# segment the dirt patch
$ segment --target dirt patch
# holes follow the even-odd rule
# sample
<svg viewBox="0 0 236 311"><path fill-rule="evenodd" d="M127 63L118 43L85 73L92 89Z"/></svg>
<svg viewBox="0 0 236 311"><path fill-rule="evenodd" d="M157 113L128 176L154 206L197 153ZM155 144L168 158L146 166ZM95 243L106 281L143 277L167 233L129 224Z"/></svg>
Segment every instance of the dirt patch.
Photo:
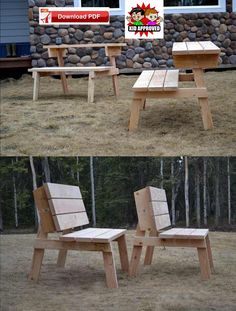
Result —
<svg viewBox="0 0 236 311"><path fill-rule="evenodd" d="M73 79L69 80L70 95L66 96L62 94L60 80L49 78L41 78L41 84L40 101L32 102L32 80L30 76L26 75L19 80L4 80L1 86L2 92L2 144L1 149L2 155L65 155L142 155L155 156L196 155L217 156L234 155L236 150L236 125L235 121L236 115L236 71L226 71L224 72L209 72L205 75L215 127L212 131L204 131L198 105L196 100L174 100L168 99L157 101L152 99L148 101L146 110L141 113L140 127L138 131L129 135L127 131L130 105L132 100L132 86L138 76L127 76L123 75L119 78L121 94L116 102L113 95L111 79L107 78L96 81L95 104L87 105L87 78Z"/></svg>
<svg viewBox="0 0 236 311"><path fill-rule="evenodd" d="M100 253L78 252L69 252L65 269L57 268L56 264L57 251L47 251L44 260L38 285L27 280L27 276L30 266L35 235L7 235L1 236L1 311L15 310L20 311L43 310L58 311L62 310L99 311L168 311L175 310L180 311L215 310L219 311L224 310L231 311L235 310L236 300L236 267L235 263L236 253L236 234L214 232L210 234L216 272L209 281L201 281L197 257L197 253L194 249L172 248L157 248L154 253L153 265L142 268L138 277L131 279L120 271L120 267L117 248L115 246L115 257L118 273L119 289L115 290L106 289L102 258ZM127 237L130 256L133 231L129 231Z"/></svg>

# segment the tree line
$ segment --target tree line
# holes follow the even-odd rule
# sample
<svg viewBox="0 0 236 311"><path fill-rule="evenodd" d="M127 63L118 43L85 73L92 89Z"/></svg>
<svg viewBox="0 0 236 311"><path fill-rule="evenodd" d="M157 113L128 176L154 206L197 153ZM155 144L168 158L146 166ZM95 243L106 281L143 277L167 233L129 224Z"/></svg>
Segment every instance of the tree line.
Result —
<svg viewBox="0 0 236 311"><path fill-rule="evenodd" d="M236 208L235 204L236 190L235 186L236 180L236 162L235 157L123 157L1 157L0 164L1 183L0 188L1 193L0 204L0 230L15 228L37 228L38 216L31 191L46 182L60 183L80 186L85 205L92 225L97 226L125 227L131 228L137 224L137 215L133 196L133 192L148 185L166 189L171 220L173 226L186 226L218 228L232 226L236 224Z"/></svg>

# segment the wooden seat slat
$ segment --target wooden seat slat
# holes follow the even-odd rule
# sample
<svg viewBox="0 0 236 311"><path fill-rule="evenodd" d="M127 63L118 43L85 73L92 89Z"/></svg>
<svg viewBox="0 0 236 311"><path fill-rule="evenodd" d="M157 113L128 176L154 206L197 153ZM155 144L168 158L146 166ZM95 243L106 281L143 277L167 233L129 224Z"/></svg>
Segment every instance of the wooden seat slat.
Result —
<svg viewBox="0 0 236 311"><path fill-rule="evenodd" d="M153 215L155 216L160 215L167 214L169 213L168 206L167 202L158 202L154 201L150 203L151 207L153 211Z"/></svg>
<svg viewBox="0 0 236 311"><path fill-rule="evenodd" d="M165 237L169 238L167 237L173 238L175 235L176 234L184 229L185 228L173 228L171 229L170 229L166 231L161 232L159 236L162 238L163 237Z"/></svg>
<svg viewBox="0 0 236 311"><path fill-rule="evenodd" d="M81 238L84 238L84 240L89 241L93 238L100 234L107 232L107 230L111 230L112 229L108 229L102 228L103 229L97 228L93 228L93 230L86 230L92 228L86 228L88 229L81 230L67 234L63 235L61 238L61 239L66 240L77 240Z"/></svg>
<svg viewBox="0 0 236 311"><path fill-rule="evenodd" d="M119 237L125 233L127 231L124 229L112 229L112 230L100 235L99 235L93 239L95 243L96 242L102 242L100 243L107 241L111 241L118 238Z"/></svg>
<svg viewBox="0 0 236 311"><path fill-rule="evenodd" d="M209 230L207 229L200 229L188 228L190 229L182 228L174 228L160 233L160 238L163 238L168 239L166 238L175 239L204 239L207 235L209 232Z"/></svg>
<svg viewBox="0 0 236 311"><path fill-rule="evenodd" d="M154 220L156 228L157 232L158 231L167 227L171 226L170 218L169 214L163 214L165 215L160 215L152 217L154 218Z"/></svg>
<svg viewBox="0 0 236 311"><path fill-rule="evenodd" d="M53 215L57 214L61 214L72 213L81 212L85 211L85 207L82 199L62 199L59 198L55 199L49 199L48 201Z"/></svg>
<svg viewBox="0 0 236 311"><path fill-rule="evenodd" d="M67 234L64 235L59 239L69 241L85 242L89 242L102 243L112 241L116 239L125 233L126 230L122 229L107 229L101 228L103 229L97 228L88 228L88 229L80 230L80 231ZM87 230L89 229L93 229L94 230Z"/></svg>
<svg viewBox="0 0 236 311"><path fill-rule="evenodd" d="M128 44L124 43L87 43L85 44L69 44L51 45L44 45L43 48L52 49L59 49L76 48L91 48L89 47L98 48L105 48L106 46L111 47L124 47Z"/></svg>
<svg viewBox="0 0 236 311"><path fill-rule="evenodd" d="M149 86L149 84L154 73L154 70L146 70L144 71L143 71L135 83L133 87L133 90L136 91L147 91Z"/></svg>
<svg viewBox="0 0 236 311"><path fill-rule="evenodd" d="M200 41L199 44L201 45L204 50L204 51L206 54L211 53L220 53L221 49L214 44L213 42L209 41Z"/></svg>
<svg viewBox="0 0 236 311"><path fill-rule="evenodd" d="M44 184L45 191L48 199L56 198L67 199L82 199L82 196L79 187L75 186L68 186L68 185L49 183L45 183L47 184Z"/></svg>
<svg viewBox="0 0 236 311"><path fill-rule="evenodd" d="M164 86L165 77L166 77L167 70L155 70L150 81L148 89L150 91L154 91L163 90Z"/></svg>
<svg viewBox="0 0 236 311"><path fill-rule="evenodd" d="M188 54L195 54L197 52L198 54L202 54L204 53L204 49L203 48L200 44L199 42L186 42L187 50L188 50Z"/></svg>
<svg viewBox="0 0 236 311"><path fill-rule="evenodd" d="M195 231L191 233L191 238L195 239L195 238L197 239L201 237L201 238L205 238L208 234L209 233L209 229L196 229Z"/></svg>
<svg viewBox="0 0 236 311"><path fill-rule="evenodd" d="M27 71L32 72L69 72L77 72L82 71L80 72L91 71L107 71L113 68L112 66L101 66L95 67L96 66L92 67L46 67L36 68L32 68Z"/></svg>
<svg viewBox="0 0 236 311"><path fill-rule="evenodd" d="M150 194L151 201L161 201L165 202L167 201L166 194L165 190L164 189L160 189L153 187L149 186L151 187L148 187Z"/></svg>
<svg viewBox="0 0 236 311"><path fill-rule="evenodd" d="M53 218L57 231L61 231L77 227L85 225L87 225L89 222L86 212L80 212L82 213L78 213L64 214L54 215Z"/></svg>
<svg viewBox="0 0 236 311"><path fill-rule="evenodd" d="M179 74L179 70L167 70L167 71L164 84L164 91L174 91L178 89Z"/></svg>
<svg viewBox="0 0 236 311"><path fill-rule="evenodd" d="M175 42L173 45L172 54L175 55L181 54L181 55L185 53L186 54L188 53L186 43L184 42Z"/></svg>

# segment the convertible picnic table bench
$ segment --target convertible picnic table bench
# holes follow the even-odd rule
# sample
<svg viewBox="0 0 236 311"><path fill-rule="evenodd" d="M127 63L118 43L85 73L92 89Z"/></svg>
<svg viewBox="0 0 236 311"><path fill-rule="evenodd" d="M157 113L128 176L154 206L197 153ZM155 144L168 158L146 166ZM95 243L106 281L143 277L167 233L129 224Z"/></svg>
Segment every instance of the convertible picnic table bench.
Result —
<svg viewBox="0 0 236 311"><path fill-rule="evenodd" d="M50 183L46 183L42 186L34 191L34 196L35 202L40 218L39 230L34 245L34 251L31 270L28 278L38 282L45 249L52 249L59 250L57 265L64 268L68 250L89 251L101 252L103 256L107 287L112 288L117 288L118 284L114 260L114 254L112 246L113 241L117 241L120 256L121 268L124 272L128 272L129 266L125 236L126 230L122 229L87 228L75 231L75 228L87 225L89 222L79 187ZM48 239L48 233L63 232L59 239Z"/></svg>
<svg viewBox="0 0 236 311"><path fill-rule="evenodd" d="M204 69L217 67L219 62L220 48L211 42L207 41L202 41L200 42L180 42L174 43L172 52L174 64L177 69L171 70L151 70L143 71L134 85L133 90L134 93L129 124L129 130L131 131L138 128L140 114L140 110L145 107L146 98L155 98L159 99L166 98L197 98L201 109L203 125L205 130L214 128L210 108L208 102L208 94L204 79ZM179 87L179 82L195 82L195 86L190 88ZM193 73L189 74L179 72L179 69L192 69Z"/></svg>
<svg viewBox="0 0 236 311"><path fill-rule="evenodd" d="M152 261L154 249L155 246L178 247L188 247L197 248L202 279L205 280L209 279L211 274L214 270L208 229L183 229L181 228L165 229L171 226L165 190L152 187L147 187L134 193L135 200L138 217L138 223L133 244L133 250L130 265L129 275L133 276L137 275L143 246L147 247L144 261L144 265L150 265Z"/></svg>
<svg viewBox="0 0 236 311"><path fill-rule="evenodd" d="M116 66L116 62L115 57L121 54L122 47L126 46L126 43L90 43L86 44L74 44L70 45L66 44L56 45L48 45L42 46L48 50L49 57L53 57L57 58L58 67L51 67L33 68L28 71L33 73L34 85L33 96L33 100L37 100L39 92L39 81L41 76L49 76L53 75L60 74L61 78L62 86L64 94L68 94L68 86L66 76L69 75L73 75L81 73L89 73L88 96L88 102L90 103L94 101L94 81L96 77L111 76L113 83L113 87L115 96L119 96L118 78L119 70ZM66 57L69 48L105 48L105 55L109 58L110 62L110 66L104 66L65 67L63 58Z"/></svg>

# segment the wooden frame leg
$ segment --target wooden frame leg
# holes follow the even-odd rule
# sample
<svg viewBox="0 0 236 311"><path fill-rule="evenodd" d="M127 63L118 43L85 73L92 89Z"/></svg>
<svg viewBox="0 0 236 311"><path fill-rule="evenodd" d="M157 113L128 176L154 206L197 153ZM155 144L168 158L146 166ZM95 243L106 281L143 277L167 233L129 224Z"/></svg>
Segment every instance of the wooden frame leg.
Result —
<svg viewBox="0 0 236 311"><path fill-rule="evenodd" d="M106 283L108 288L118 288L118 285L116 272L114 260L113 252L103 252L104 267L105 271L106 279Z"/></svg>
<svg viewBox="0 0 236 311"><path fill-rule="evenodd" d="M62 249L64 250L60 250L58 254L57 262L57 266L63 268L65 267L65 265L67 254L68 251L65 249L66 250Z"/></svg>
<svg viewBox="0 0 236 311"><path fill-rule="evenodd" d="M208 280L210 277L211 271L210 273L210 268L208 256L207 248L197 248L199 260L200 266L201 276L202 280Z"/></svg>
<svg viewBox="0 0 236 311"><path fill-rule="evenodd" d="M88 103L94 103L94 98L95 82L95 75L94 71L90 71L89 74L88 90Z"/></svg>
<svg viewBox="0 0 236 311"><path fill-rule="evenodd" d="M146 108L146 99L144 99L143 102L143 110L147 109Z"/></svg>
<svg viewBox="0 0 236 311"><path fill-rule="evenodd" d="M137 98L133 98L133 102L132 102L130 118L129 123L129 131L130 131L134 130L138 128L140 113L141 106L143 105L143 99Z"/></svg>
<svg viewBox="0 0 236 311"><path fill-rule="evenodd" d="M208 101L208 98L198 98L198 101L201 108L201 112L203 123L204 129L206 130L211 129L213 128L213 124L211 112ZM204 73L203 69L199 68L195 69L193 69L194 78L196 85L198 88L205 87L204 74Z"/></svg>
<svg viewBox="0 0 236 311"><path fill-rule="evenodd" d="M120 258L122 272L123 271L128 273L129 271L129 262L127 248L125 236L125 234L117 239L119 252Z"/></svg>
<svg viewBox="0 0 236 311"><path fill-rule="evenodd" d="M145 265L151 265L153 257L154 250L154 246L147 246L145 255L144 264ZM154 237L157 236L156 232L150 232L150 237Z"/></svg>
<svg viewBox="0 0 236 311"><path fill-rule="evenodd" d="M113 75L112 78L114 93L117 98L119 95L119 89L118 80L118 76L117 75Z"/></svg>
<svg viewBox="0 0 236 311"><path fill-rule="evenodd" d="M40 80L40 74L37 72L33 72L34 85L33 88L33 101L39 100L38 99L39 94Z"/></svg>
<svg viewBox="0 0 236 311"><path fill-rule="evenodd" d="M44 254L44 249L34 249L33 259L32 262L32 266L31 270L29 274L29 280L35 280L33 281L38 282L39 276Z"/></svg>
<svg viewBox="0 0 236 311"><path fill-rule="evenodd" d="M199 98L198 100L201 110L202 119L204 128L206 130L212 129L213 127L213 122L211 112L208 101L208 98Z"/></svg>
<svg viewBox="0 0 236 311"><path fill-rule="evenodd" d="M142 250L142 246L140 246L134 245L131 257L129 272L129 276L131 276L132 277L137 275L138 273L140 262Z"/></svg>
<svg viewBox="0 0 236 311"><path fill-rule="evenodd" d="M62 86L64 94L68 94L68 86L66 77L65 73L61 73L60 75L62 84ZM63 53L64 52L60 49L57 50L57 55L58 63L59 67L64 67Z"/></svg>
<svg viewBox="0 0 236 311"><path fill-rule="evenodd" d="M214 265L213 260L211 247L210 242L209 236L207 234L206 241L208 256L208 258L210 266L211 272L214 273L215 271L214 269Z"/></svg>

